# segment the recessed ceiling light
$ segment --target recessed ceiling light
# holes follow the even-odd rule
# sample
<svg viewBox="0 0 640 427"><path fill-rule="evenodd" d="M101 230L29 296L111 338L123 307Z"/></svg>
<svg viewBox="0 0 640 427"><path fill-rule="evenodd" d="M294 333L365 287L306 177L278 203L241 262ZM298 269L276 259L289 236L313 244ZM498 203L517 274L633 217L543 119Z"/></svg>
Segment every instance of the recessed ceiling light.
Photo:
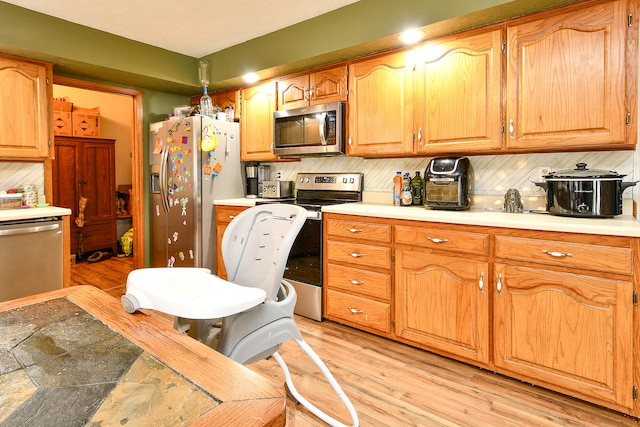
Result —
<svg viewBox="0 0 640 427"><path fill-rule="evenodd" d="M412 28L404 31L398 35L399 40L406 44L410 44L415 43L423 39L425 35L423 31L416 28Z"/></svg>
<svg viewBox="0 0 640 427"><path fill-rule="evenodd" d="M243 78L247 83L253 83L258 81L259 80L259 76L255 73L248 73L244 75Z"/></svg>

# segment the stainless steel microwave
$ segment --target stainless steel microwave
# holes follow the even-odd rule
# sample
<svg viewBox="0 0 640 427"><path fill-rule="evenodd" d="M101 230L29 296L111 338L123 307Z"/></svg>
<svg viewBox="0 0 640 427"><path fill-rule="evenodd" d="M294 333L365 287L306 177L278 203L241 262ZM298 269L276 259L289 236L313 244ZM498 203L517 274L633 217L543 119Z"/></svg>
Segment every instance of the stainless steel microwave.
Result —
<svg viewBox="0 0 640 427"><path fill-rule="evenodd" d="M345 154L345 106L343 102L336 102L332 103L322 104L300 108L275 111L274 116L274 153L279 156L286 157L339 155Z"/></svg>

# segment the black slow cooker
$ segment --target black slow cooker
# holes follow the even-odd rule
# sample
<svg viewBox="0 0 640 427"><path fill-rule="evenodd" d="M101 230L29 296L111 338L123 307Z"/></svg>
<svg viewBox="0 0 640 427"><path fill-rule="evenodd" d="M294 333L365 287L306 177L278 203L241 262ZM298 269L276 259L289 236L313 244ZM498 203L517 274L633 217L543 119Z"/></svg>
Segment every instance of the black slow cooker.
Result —
<svg viewBox="0 0 640 427"><path fill-rule="evenodd" d="M575 169L560 170L544 175L545 183L534 183L547 191L547 211L552 214L564 216L579 217L600 217L607 218L622 214L622 194L627 187L635 186L637 182L621 182L624 176L613 171L593 169L588 169L586 163L577 163Z"/></svg>

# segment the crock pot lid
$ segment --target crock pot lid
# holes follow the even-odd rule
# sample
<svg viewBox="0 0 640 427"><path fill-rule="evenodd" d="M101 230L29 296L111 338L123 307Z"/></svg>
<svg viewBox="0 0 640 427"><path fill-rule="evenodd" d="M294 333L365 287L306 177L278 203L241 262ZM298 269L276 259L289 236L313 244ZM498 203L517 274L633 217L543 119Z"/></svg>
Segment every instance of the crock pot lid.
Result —
<svg viewBox="0 0 640 427"><path fill-rule="evenodd" d="M625 176L617 173L618 172L599 169L588 169L586 163L577 163L575 169L568 169L551 172L543 178L556 178L554 179L563 178L621 178Z"/></svg>

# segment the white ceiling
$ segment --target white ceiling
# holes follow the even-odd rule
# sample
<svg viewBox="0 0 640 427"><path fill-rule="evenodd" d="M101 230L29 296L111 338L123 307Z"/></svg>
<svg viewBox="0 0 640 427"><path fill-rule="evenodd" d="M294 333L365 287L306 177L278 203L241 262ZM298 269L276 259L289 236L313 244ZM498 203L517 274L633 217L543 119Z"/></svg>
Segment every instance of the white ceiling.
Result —
<svg viewBox="0 0 640 427"><path fill-rule="evenodd" d="M198 58L340 8L359 0L236 0L222 1L192 0L48 0L2 0L5 2L96 29L193 57Z"/></svg>

